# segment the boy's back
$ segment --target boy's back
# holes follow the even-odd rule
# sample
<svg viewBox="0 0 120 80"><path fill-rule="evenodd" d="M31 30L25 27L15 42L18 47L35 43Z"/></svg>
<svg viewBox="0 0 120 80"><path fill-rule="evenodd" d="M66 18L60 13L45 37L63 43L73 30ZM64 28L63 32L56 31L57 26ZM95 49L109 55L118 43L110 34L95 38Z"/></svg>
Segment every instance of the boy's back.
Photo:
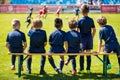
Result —
<svg viewBox="0 0 120 80"><path fill-rule="evenodd" d="M10 32L7 37L7 42L9 42L9 47L11 52L23 52L23 47L22 43L23 41L26 42L25 34L22 32L18 30L13 30L15 31Z"/></svg>
<svg viewBox="0 0 120 80"><path fill-rule="evenodd" d="M74 50L74 52L79 52L81 39L80 33L74 30L72 30L66 33L66 40L68 41L68 45L69 49L68 47L68 53L69 51L70 50Z"/></svg>
<svg viewBox="0 0 120 80"><path fill-rule="evenodd" d="M28 36L30 36L30 47L29 51L32 52L45 52L44 45L45 42L47 42L46 33L44 30L38 29L32 29L34 30L30 30L28 33Z"/></svg>
<svg viewBox="0 0 120 80"><path fill-rule="evenodd" d="M92 18L91 18L87 16L83 16L82 18L78 20L78 27L80 30L82 37L92 36L90 35L92 35L91 32L91 28L95 28L95 26Z"/></svg>
<svg viewBox="0 0 120 80"><path fill-rule="evenodd" d="M117 42L118 43L115 33L112 27L108 25L104 25L106 26L102 27L99 33L100 37L100 39L104 39L105 43L108 44L110 44L108 43L112 44Z"/></svg>

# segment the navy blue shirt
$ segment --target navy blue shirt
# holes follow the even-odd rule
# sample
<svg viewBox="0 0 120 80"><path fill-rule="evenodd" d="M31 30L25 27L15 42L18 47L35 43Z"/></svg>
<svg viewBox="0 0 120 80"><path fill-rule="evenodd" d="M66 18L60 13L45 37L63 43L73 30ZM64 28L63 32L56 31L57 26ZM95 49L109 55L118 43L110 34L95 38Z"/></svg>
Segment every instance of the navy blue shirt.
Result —
<svg viewBox="0 0 120 80"><path fill-rule="evenodd" d="M15 53L16 52L23 52L23 47L22 42L26 42L26 38L24 33L18 30L13 30L12 32L8 33L6 41L7 42L9 43L8 48L9 46L10 51Z"/></svg>
<svg viewBox="0 0 120 80"><path fill-rule="evenodd" d="M82 18L78 20L78 27L80 30L80 31L82 38L93 35L91 33L91 28L95 28L95 27L93 19L87 16L85 16L83 17Z"/></svg>
<svg viewBox="0 0 120 80"><path fill-rule="evenodd" d="M47 42L47 38L46 33L44 30L38 29L33 29L28 32L28 36L30 37L30 43L29 52L32 53L44 53L45 52L44 43Z"/></svg>
<svg viewBox="0 0 120 80"><path fill-rule="evenodd" d="M105 42L105 44L113 44L118 43L115 32L114 31L112 27L108 25L106 25L102 27L99 32L99 37L101 41L103 39Z"/></svg>
<svg viewBox="0 0 120 80"><path fill-rule="evenodd" d="M80 33L74 30L72 30L66 33L65 41L69 42L68 43L68 53L74 53L77 52L75 53L79 52L80 49L81 37Z"/></svg>
<svg viewBox="0 0 120 80"><path fill-rule="evenodd" d="M51 44L50 52L59 53L61 53L65 51L63 45L64 47L65 35L66 33L64 31L57 29L59 30L56 30L50 34L49 40L50 46Z"/></svg>

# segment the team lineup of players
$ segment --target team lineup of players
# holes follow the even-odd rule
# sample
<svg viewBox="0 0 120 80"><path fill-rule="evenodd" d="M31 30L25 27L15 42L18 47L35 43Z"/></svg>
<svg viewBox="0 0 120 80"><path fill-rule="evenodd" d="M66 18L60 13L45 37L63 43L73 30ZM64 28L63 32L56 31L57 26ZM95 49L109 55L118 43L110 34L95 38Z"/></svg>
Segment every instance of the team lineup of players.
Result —
<svg viewBox="0 0 120 80"><path fill-rule="evenodd" d="M96 31L96 30L93 19L88 16L89 10L89 6L87 5L82 5L81 8L81 12L83 16L84 17L82 17L76 21L74 18L68 22L68 23L70 30L71 31L66 32L62 30L63 24L62 19L58 18L57 18L54 20L54 27L57 29L51 33L49 37L50 50L48 51L51 53L73 53L86 52L90 53L93 48L93 41ZM105 43L104 48L104 52L105 52L109 53L113 51L116 53L117 53L117 57L119 66L120 68L120 49L119 44L116 37L114 30L111 25L107 25L107 19L103 16L102 16L97 19L97 22L101 28L99 32L99 38L98 53L100 53L102 46L102 42L104 39ZM45 47L47 43L47 38L46 31L41 29L43 25L42 21L39 19L34 19L32 22L32 26L28 33L28 35L30 38L30 46L28 52L33 53L45 53ZM13 20L12 24L13 26L14 31L8 34L6 41L6 45L10 52L15 53L21 53L25 50L26 46L26 39L24 33L23 34L20 30L19 32L20 27L20 23L19 20ZM76 67L76 56L68 56L68 58L64 63L64 56L60 56L60 60L59 67L60 68L56 67L54 60L52 56L48 56L48 58L49 62L55 71L59 73L62 73L62 71L64 64L67 65L68 65L71 60L72 66L72 73L74 76L77 72ZM40 73L40 74L44 74L46 73L44 69L46 58L46 56L41 56ZM91 56L89 55L90 56L86 56L87 64L86 69L87 73L91 73ZM32 60L32 56L29 56L27 59L27 73L31 74L31 68ZM80 61L79 59L80 65L80 71L78 72L83 73L84 71L84 56L80 56ZM44 6L42 11L41 9L40 12L40 18L44 16L46 17L45 13L47 13L46 6ZM15 70L15 60L16 56L14 55L12 55L12 70ZM109 58L107 58L107 69L109 69L111 68L111 64L109 60ZM61 7L60 6L56 13L59 18L59 13L61 9ZM28 21L30 17L31 19L31 13L33 9L31 7L31 11L27 19ZM76 9L76 15L78 15L78 9ZM118 74L120 75L120 70L119 68ZM21 57L21 61L23 58L23 54ZM64 44L65 46L66 49L64 49ZM24 42L23 44L21 43Z"/></svg>

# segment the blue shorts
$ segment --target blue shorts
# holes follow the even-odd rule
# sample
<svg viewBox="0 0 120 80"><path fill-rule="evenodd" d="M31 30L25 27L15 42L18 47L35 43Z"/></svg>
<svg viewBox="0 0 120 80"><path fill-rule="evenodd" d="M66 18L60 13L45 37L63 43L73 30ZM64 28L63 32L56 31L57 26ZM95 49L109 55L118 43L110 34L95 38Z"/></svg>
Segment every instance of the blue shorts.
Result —
<svg viewBox="0 0 120 80"><path fill-rule="evenodd" d="M109 53L113 51L114 52L118 55L120 55L120 48L119 44L105 44L104 48L104 52Z"/></svg>
<svg viewBox="0 0 120 80"><path fill-rule="evenodd" d="M93 49L93 41L92 36L87 36L89 37L82 38L82 43L81 50L89 50Z"/></svg>
<svg viewBox="0 0 120 80"><path fill-rule="evenodd" d="M55 46L53 47L51 47L49 51L51 53L64 53L65 51L63 47Z"/></svg>

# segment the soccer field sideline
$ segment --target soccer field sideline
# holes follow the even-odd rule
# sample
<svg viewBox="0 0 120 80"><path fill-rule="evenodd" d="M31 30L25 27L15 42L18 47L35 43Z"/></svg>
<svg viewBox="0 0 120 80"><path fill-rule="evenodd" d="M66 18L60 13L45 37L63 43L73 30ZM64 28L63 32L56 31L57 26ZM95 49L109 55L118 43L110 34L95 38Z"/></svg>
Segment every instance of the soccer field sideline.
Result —
<svg viewBox="0 0 120 80"><path fill-rule="evenodd" d="M17 79L17 75L14 74L18 71L17 70L12 72L11 70L10 72L10 55L7 54L8 50L5 47L5 42L7 33L11 31L12 29L11 25L11 21L13 18L17 18L20 19L22 25L21 26L21 30L26 34L28 46L29 48L29 39L27 35L27 33L29 29L25 27L26 25L25 21L27 16L27 14L0 14L0 33L1 31L0 38L1 38L0 41L0 68L1 68L0 72L0 76L1 80L8 80L10 79L15 80ZM39 56L34 56L33 59L34 60L32 64L33 72L34 73L30 75L26 75L26 63L24 63L25 70L24 70L22 79L29 79L31 80L41 78L43 80L50 80L51 77L54 80L55 80L61 77L60 76L56 74L52 68L50 66L47 59L45 69L49 76L44 76L46 77L40 76L36 76L39 71ZM97 17L101 15L106 16L108 20L108 24L112 25L115 30L119 43L120 41L120 31L119 33L120 28L120 24L119 20L120 14L90 14L88 15L94 19L94 20L97 31L97 32L94 39L94 49L92 50L96 51L97 50L98 34L98 30L100 29L96 22ZM91 77L79 74L78 73L76 77L73 77L69 71L70 69L71 71L71 65L67 66L64 66L65 70L63 70L63 74L64 72L66 76L62 78L65 80L66 79L68 80L73 79L77 80L82 79L102 79L102 77L98 77L97 75L93 74ZM49 36L49 35L54 29L55 31L54 25L53 27L55 16L54 14L48 14L48 15L47 19L42 19L43 23L43 29L46 30L47 34L48 38ZM111 79L118 79L120 78L115 75L117 73L118 67L116 56L110 56L111 60L112 68L109 72L108 70L108 78ZM92 57L92 65L91 69L93 73L102 73L102 69L101 64L98 59L93 56ZM67 24L70 19L73 18L74 14L65 14L61 14L60 16L63 20L63 30L68 31L68 26ZM79 57L77 57L77 70L79 70ZM58 60L56 60L60 57L55 57L56 63L58 63ZM47 45L46 50L49 51L49 45ZM36 17L37 14L33 14L33 17ZM69 17L66 20L66 15ZM17 67L17 62L16 64L16 69ZM81 17L82 17L81 13L80 16ZM50 67L49 69L47 68ZM56 75L57 77L54 76ZM29 27L30 29L30 26ZM27 52L27 49L26 50ZM98 63L95 63L96 62ZM96 66L98 67L95 67ZM99 67L101 68L98 68ZM70 74L67 74L68 73Z"/></svg>

